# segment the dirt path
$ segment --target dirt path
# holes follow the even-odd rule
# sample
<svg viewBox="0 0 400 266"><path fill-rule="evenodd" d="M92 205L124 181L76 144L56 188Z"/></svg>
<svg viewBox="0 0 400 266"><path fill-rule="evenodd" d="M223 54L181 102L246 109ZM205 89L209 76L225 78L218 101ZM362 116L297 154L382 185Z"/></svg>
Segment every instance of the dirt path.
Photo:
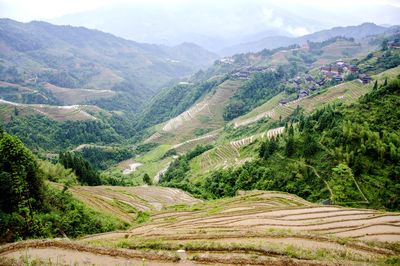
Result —
<svg viewBox="0 0 400 266"><path fill-rule="evenodd" d="M12 258L25 264L26 259L31 262L35 261L40 264L49 263L57 265L119 265L154 265L158 266L165 265L174 265L176 261L176 256L175 252L165 252L143 251L107 248L92 246L87 245L71 241L61 240L32 240L30 241L18 242L6 245L0 246L0 257ZM191 264L182 264L186 266Z"/></svg>

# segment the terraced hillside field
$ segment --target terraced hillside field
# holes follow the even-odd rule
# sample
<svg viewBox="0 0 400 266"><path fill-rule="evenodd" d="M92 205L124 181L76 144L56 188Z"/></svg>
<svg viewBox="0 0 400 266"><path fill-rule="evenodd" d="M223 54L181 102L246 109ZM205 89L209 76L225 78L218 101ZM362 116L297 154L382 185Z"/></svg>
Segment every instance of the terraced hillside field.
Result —
<svg viewBox="0 0 400 266"><path fill-rule="evenodd" d="M102 98L106 98L114 96L116 94L114 91L102 89L81 89L83 88L76 89L66 88L60 87L47 83L43 86L54 95L58 100L64 104L68 105L72 105L84 102L85 101L97 99Z"/></svg>
<svg viewBox="0 0 400 266"><path fill-rule="evenodd" d="M178 189L149 186L128 187L108 186L75 186L68 190L76 197L94 209L109 214L122 220L130 224L136 217L138 211L158 211L167 206L179 204L186 204L190 205L201 201L194 198L185 192Z"/></svg>
<svg viewBox="0 0 400 266"><path fill-rule="evenodd" d="M243 81L239 80L227 80L218 86L215 91L212 92L201 101L188 110L176 117L171 119L164 124L161 129L147 140L144 142L153 142L173 144L177 144L196 137L196 130L201 129L206 132L210 132L221 128L224 126L223 113L223 108L225 104L240 86Z"/></svg>
<svg viewBox="0 0 400 266"><path fill-rule="evenodd" d="M48 97L37 90L30 87L28 86L30 85L22 86L17 84L1 81L0 82L0 98L7 100L22 102L25 101L22 99L31 98L35 99L38 102L42 102L44 103L48 101Z"/></svg>
<svg viewBox="0 0 400 266"><path fill-rule="evenodd" d="M307 97L301 98L284 105L279 105L279 100L285 97L281 93L261 106L255 109L250 113L236 119L233 122L234 127L245 126L255 122L265 117L269 117L275 120L289 116L298 106L304 108L305 112L310 112L323 105L335 102L342 102L346 104L352 103L372 89L374 81L366 85L362 84L359 80L355 80L343 83L329 88L325 91L318 94L311 95ZM400 67L396 67L383 72L377 75L373 76L373 80L377 80L381 85L385 78L391 79L400 74Z"/></svg>
<svg viewBox="0 0 400 266"><path fill-rule="evenodd" d="M294 195L275 192L251 191L232 198L198 203L192 206L173 206L153 214L148 222L122 232L114 232L90 236L76 241L55 240L30 241L7 245L0 247L0 254L5 260L12 258L18 261L21 257L35 257L44 261L56 261L70 263L95 263L99 265L114 264L138 263L142 260L143 265L173 265L178 263L184 265L202 264L237 265L383 265L398 261L400 253L398 246L400 239L400 214L382 212L369 209L354 209L335 206L324 206L310 203Z"/></svg>
<svg viewBox="0 0 400 266"><path fill-rule="evenodd" d="M14 110L17 109L20 115L32 115L36 114L43 115L55 120L62 121L70 120L74 121L81 120L94 120L98 119L89 113L92 112L99 112L102 110L96 106L88 105L81 105L61 106L57 106L38 104L23 104L7 101L0 99L0 119L4 121L9 121L14 113Z"/></svg>
<svg viewBox="0 0 400 266"><path fill-rule="evenodd" d="M222 169L234 166L239 166L247 161L251 160L253 158L241 153L240 149L250 144L258 139L261 140L268 138L269 139L283 133L285 127L278 127L259 134L232 141L225 143L220 144L213 149L206 152L197 157L192 161L190 165L192 170L198 174L202 174L212 170Z"/></svg>

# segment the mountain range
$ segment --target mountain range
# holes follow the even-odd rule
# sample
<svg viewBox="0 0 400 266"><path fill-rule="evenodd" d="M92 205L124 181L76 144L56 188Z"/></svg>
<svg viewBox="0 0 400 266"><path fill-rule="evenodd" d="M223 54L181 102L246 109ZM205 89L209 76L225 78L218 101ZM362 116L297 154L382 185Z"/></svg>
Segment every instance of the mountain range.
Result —
<svg viewBox="0 0 400 266"><path fill-rule="evenodd" d="M127 40L96 30L91 30L83 27L57 26L45 22L35 21L28 23L22 23L8 19L0 19L0 79L5 82L14 83L34 87L43 87L43 84L49 84L63 88L122 91L135 96L135 104L139 105L141 101L157 92L160 88L175 79L179 79L211 64L218 56L194 44L186 43L171 47L163 45L145 44Z"/></svg>
<svg viewBox="0 0 400 266"><path fill-rule="evenodd" d="M219 54L227 56L239 53L254 52L264 49L271 49L297 44L301 45L306 43L307 41L320 42L337 36L341 36L349 38L360 39L372 35L381 34L381 33L393 31L399 28L398 26L386 27L377 25L373 23L364 23L358 26L336 27L330 29L324 30L298 37L278 36L270 36L254 41L239 44L229 47L223 49L218 52Z"/></svg>
<svg viewBox="0 0 400 266"><path fill-rule="evenodd" d="M223 59L195 44L187 42L172 46L134 42L103 32L82 27L60 26L38 21L22 23L7 19L0 19L0 265L39 264L65 264L118 265L125 264L188 265L332 265L396 265L400 260L400 186L399 182L400 162L400 28L380 26L370 23L321 31L295 38L285 31L261 29L263 34L246 33L249 42L232 48Z"/></svg>

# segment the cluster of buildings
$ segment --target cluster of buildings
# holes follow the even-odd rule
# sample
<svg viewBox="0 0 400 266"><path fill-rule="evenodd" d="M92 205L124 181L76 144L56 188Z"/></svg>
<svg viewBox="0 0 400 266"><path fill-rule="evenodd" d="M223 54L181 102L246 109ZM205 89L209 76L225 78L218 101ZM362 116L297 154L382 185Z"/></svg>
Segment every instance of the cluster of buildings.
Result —
<svg viewBox="0 0 400 266"><path fill-rule="evenodd" d="M252 74L253 74L257 72L262 72L273 71L274 69L273 67L263 66L250 66L246 67L232 71L230 75L233 80L237 80L239 79L243 80L247 80L251 79Z"/></svg>
<svg viewBox="0 0 400 266"><path fill-rule="evenodd" d="M319 87L324 85L326 80L324 79L326 78L318 79L317 79L308 74L305 74L303 78L299 76L295 77L295 78L288 81L290 83L291 83L297 92L298 96L298 98L302 98L308 96L313 92L317 90ZM280 103L283 104L287 104L284 102Z"/></svg>
<svg viewBox="0 0 400 266"><path fill-rule="evenodd" d="M320 71L323 76L327 79L330 80L334 80L337 82L341 82L344 80L343 76L345 72L349 72L351 74L357 74L359 70L356 66L352 65L340 61L333 64L331 64L320 67Z"/></svg>
<svg viewBox="0 0 400 266"><path fill-rule="evenodd" d="M336 62L336 63L320 67L320 71L323 76L328 80L333 80L339 83L344 81L344 75L347 74L351 74L357 77L363 84L367 84L371 81L371 77L369 75L361 73L360 72L359 68L357 66L340 61Z"/></svg>
<svg viewBox="0 0 400 266"><path fill-rule="evenodd" d="M222 64L233 64L235 62L234 58L230 57L224 57L217 61L217 63Z"/></svg>
<svg viewBox="0 0 400 266"><path fill-rule="evenodd" d="M395 38L397 39L388 42L388 48L391 49L396 48L400 48L400 38ZM400 37L400 34L399 35Z"/></svg>
<svg viewBox="0 0 400 266"><path fill-rule="evenodd" d="M359 68L357 66L340 61L338 62L320 67L320 74L315 77L309 74L305 74L304 76L298 76L288 81L287 84L292 86L296 90L298 99L308 96L315 91L316 91L326 83L326 82L334 80L335 82L340 83L344 81L344 76L346 75L353 74L362 84L367 84L371 81L371 77L369 75L361 73ZM289 100L287 99L282 99L279 103L282 105L288 104Z"/></svg>

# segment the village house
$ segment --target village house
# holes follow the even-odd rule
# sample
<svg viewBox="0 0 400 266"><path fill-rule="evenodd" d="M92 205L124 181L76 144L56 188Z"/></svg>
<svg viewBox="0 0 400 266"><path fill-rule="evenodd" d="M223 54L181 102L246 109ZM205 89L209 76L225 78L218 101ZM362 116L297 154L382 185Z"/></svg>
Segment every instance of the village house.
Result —
<svg viewBox="0 0 400 266"><path fill-rule="evenodd" d="M312 85L308 87L308 90L311 91L315 91L317 88L316 89L315 85Z"/></svg>
<svg viewBox="0 0 400 266"><path fill-rule="evenodd" d="M368 84L372 79L369 75L365 74L360 74L358 77L361 83L366 84Z"/></svg>
<svg viewBox="0 0 400 266"><path fill-rule="evenodd" d="M284 105L290 102L289 101L288 99L283 99L279 101L279 105L283 106Z"/></svg>
<svg viewBox="0 0 400 266"><path fill-rule="evenodd" d="M344 72L342 71L344 71L342 66L338 66L336 65L331 67L331 72L335 73L336 74L340 74Z"/></svg>
<svg viewBox="0 0 400 266"><path fill-rule="evenodd" d="M388 48L400 48L400 39L396 39L392 41L389 41L388 43Z"/></svg>
<svg viewBox="0 0 400 266"><path fill-rule="evenodd" d="M324 85L326 80L324 79L326 78L321 78L320 80L316 81L316 84L320 85L318 86L323 86Z"/></svg>
<svg viewBox="0 0 400 266"><path fill-rule="evenodd" d="M309 95L309 92L305 90L304 90L300 91L300 92L298 96L300 98L301 98L305 97Z"/></svg>
<svg viewBox="0 0 400 266"><path fill-rule="evenodd" d="M307 74L305 76L305 80L310 82L315 80L313 78L311 75Z"/></svg>
<svg viewBox="0 0 400 266"><path fill-rule="evenodd" d="M233 64L235 60L233 58L229 57L227 57L220 59L219 62L225 64Z"/></svg>
<svg viewBox="0 0 400 266"><path fill-rule="evenodd" d="M335 75L335 73L331 72L326 72L325 75L327 79L332 79Z"/></svg>
<svg viewBox="0 0 400 266"><path fill-rule="evenodd" d="M301 78L300 77L296 77L294 80L294 82L298 85L299 85L303 82L301 82Z"/></svg>
<svg viewBox="0 0 400 266"><path fill-rule="evenodd" d="M231 75L233 79L239 79L248 80L252 77L250 77L251 73L248 71L238 71L231 74Z"/></svg>
<svg viewBox="0 0 400 266"><path fill-rule="evenodd" d="M331 72L331 65L327 66L324 66L320 67L321 72L323 73L327 72Z"/></svg>
<svg viewBox="0 0 400 266"><path fill-rule="evenodd" d="M349 65L348 70L352 73L357 73L359 71L358 67L357 67L354 65Z"/></svg>
<svg viewBox="0 0 400 266"><path fill-rule="evenodd" d="M337 75L333 77L334 81L338 82L342 82L343 80L343 78L339 75Z"/></svg>

